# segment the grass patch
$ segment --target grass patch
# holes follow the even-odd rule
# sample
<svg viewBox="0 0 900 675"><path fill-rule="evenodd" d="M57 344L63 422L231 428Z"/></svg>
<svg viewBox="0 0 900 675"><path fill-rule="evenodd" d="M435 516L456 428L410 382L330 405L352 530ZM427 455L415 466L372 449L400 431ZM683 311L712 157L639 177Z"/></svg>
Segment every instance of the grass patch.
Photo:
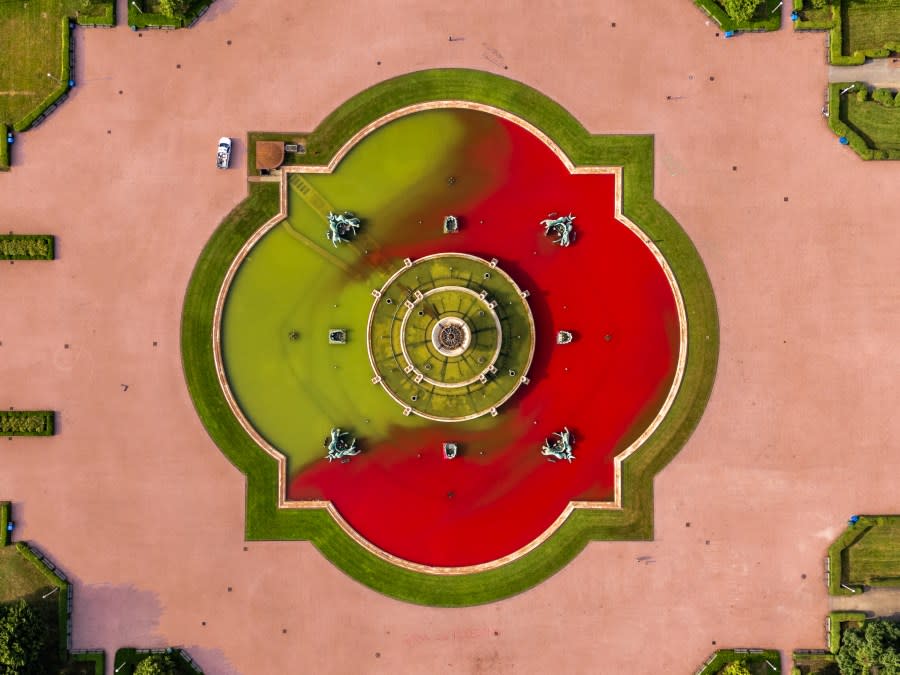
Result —
<svg viewBox="0 0 900 675"><path fill-rule="evenodd" d="M55 239L53 235L29 235L1 234L0 239L0 260L53 260Z"/></svg>
<svg viewBox="0 0 900 675"><path fill-rule="evenodd" d="M9 142L8 134L11 130L7 124L3 123L0 126L0 171L6 171L10 170L11 160L10 154L11 150L11 145Z"/></svg>
<svg viewBox="0 0 900 675"><path fill-rule="evenodd" d="M778 30L781 25L781 11L778 7L780 0L764 0L758 7L753 17L747 21L737 22L728 15L722 5L716 0L694 0L694 4L700 8L717 23L724 31L761 32Z"/></svg>
<svg viewBox="0 0 900 675"><path fill-rule="evenodd" d="M178 666L180 675L195 675L203 672L183 649L175 647L164 649L158 649L150 650L146 649L122 648L116 651L114 662L114 666L118 675L132 675L137 665L145 658L153 654L169 654L174 659Z"/></svg>
<svg viewBox="0 0 900 675"><path fill-rule="evenodd" d="M10 411L0 411L0 436L46 436L53 435L55 415L53 411L25 411L14 410Z"/></svg>
<svg viewBox="0 0 900 675"><path fill-rule="evenodd" d="M900 159L900 107L885 105L871 99L868 93L868 86L865 82L848 83L830 83L829 88L829 125L836 134L847 138L850 146L862 159ZM841 94L841 92L853 87L851 91ZM863 96L859 96L859 92L864 92Z"/></svg>
<svg viewBox="0 0 900 675"><path fill-rule="evenodd" d="M0 53L0 91L5 92L0 98L0 123L23 130L49 106L59 99L68 89L69 73L69 21L93 25L112 25L114 21L114 0L32 0L28 2L0 2L0 44L4 45Z"/></svg>
<svg viewBox="0 0 900 675"><path fill-rule="evenodd" d="M380 83L354 96L325 119L307 138L307 163L324 165L359 128L394 110L418 102L440 100L467 100L492 105L520 116L553 138L577 165L623 166L623 211L658 243L678 279L688 315L688 364L679 392L665 420L640 450L622 464L623 506L621 510L578 510L538 549L500 568L469 575L439 576L405 570L369 553L349 538L323 509L277 509L277 465L245 433L231 412L217 381L212 352L213 308L227 268L248 237L279 210L279 184L250 184L250 196L225 218L202 251L190 281L183 306L181 340L183 369L194 405L210 436L235 466L247 476L246 536L250 540L311 540L328 559L356 580L393 597L426 605L464 606L495 601L520 592L549 577L575 557L590 540L648 539L653 536L653 478L675 455L696 427L708 399L716 371L719 335L715 301L707 273L691 241L668 212L653 197L653 136L592 136L558 104L526 85L481 71L457 69L439 69L414 73Z"/></svg>
<svg viewBox="0 0 900 675"><path fill-rule="evenodd" d="M780 652L774 650L752 649L720 649L710 656L702 668L697 671L695 675L715 675L729 663L735 661L743 661L753 675L773 675L781 672L781 661Z"/></svg>

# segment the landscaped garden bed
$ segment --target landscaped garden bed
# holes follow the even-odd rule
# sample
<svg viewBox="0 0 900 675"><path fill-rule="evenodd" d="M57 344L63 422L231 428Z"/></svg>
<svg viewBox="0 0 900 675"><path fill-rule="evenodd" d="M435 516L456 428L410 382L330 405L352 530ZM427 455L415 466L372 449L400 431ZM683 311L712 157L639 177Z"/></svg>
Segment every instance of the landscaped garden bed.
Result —
<svg viewBox="0 0 900 675"><path fill-rule="evenodd" d="M694 3L716 21L725 32L761 32L778 30L781 25L781 19L780 0L761 0L750 18L746 20L737 20L731 17L727 11L724 3L720 0L694 0Z"/></svg>
<svg viewBox="0 0 900 675"><path fill-rule="evenodd" d="M794 24L796 30L829 30L829 61L835 65L860 65L868 58L883 58L900 51L900 4L895 0L830 0L826 2L811 0L794 0L794 12L797 18Z"/></svg>
<svg viewBox="0 0 900 675"><path fill-rule="evenodd" d="M695 675L718 675L727 669L730 664L741 664L752 675L773 675L781 672L781 655L777 650L752 649L739 649L721 649L712 654L706 662L696 671Z"/></svg>
<svg viewBox="0 0 900 675"><path fill-rule="evenodd" d="M864 159L900 159L900 108L897 104L898 92L891 90L871 90L865 82L846 83L830 83L828 108L830 128L839 136L846 139L846 143Z"/></svg>
<svg viewBox="0 0 900 675"><path fill-rule="evenodd" d="M117 675L133 675L140 664L148 658L170 664L176 669L179 675L202 675L203 671L183 648L176 647L171 647L162 649L147 649L121 648L116 651L113 667Z"/></svg>
<svg viewBox="0 0 900 675"><path fill-rule="evenodd" d="M192 26L207 10L214 0L158 0L135 0L128 5L128 24L134 29L176 29Z"/></svg>

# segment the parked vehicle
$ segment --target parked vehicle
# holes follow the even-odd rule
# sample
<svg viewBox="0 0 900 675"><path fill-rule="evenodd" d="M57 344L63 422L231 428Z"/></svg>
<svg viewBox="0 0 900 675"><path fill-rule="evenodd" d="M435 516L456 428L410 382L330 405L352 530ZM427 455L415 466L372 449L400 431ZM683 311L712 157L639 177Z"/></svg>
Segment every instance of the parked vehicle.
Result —
<svg viewBox="0 0 900 675"><path fill-rule="evenodd" d="M219 138L217 154L217 168L221 169L225 169L229 168L230 162L232 143L231 139L227 137Z"/></svg>

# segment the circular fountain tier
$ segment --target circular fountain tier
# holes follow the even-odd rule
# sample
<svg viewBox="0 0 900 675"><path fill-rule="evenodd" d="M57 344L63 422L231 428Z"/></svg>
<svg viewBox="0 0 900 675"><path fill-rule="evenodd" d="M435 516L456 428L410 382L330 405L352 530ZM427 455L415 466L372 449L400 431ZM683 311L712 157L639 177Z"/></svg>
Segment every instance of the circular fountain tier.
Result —
<svg viewBox="0 0 900 675"><path fill-rule="evenodd" d="M374 373L373 382L382 386L403 409L404 414L413 414L439 421L462 421L488 414L497 414L497 408L512 396L519 386L528 382L527 374L534 352L535 328L526 295L496 263L466 254L448 253L430 256L414 261L406 260L403 267L389 278L382 288L374 291L375 300L370 313L368 325L368 354Z"/></svg>

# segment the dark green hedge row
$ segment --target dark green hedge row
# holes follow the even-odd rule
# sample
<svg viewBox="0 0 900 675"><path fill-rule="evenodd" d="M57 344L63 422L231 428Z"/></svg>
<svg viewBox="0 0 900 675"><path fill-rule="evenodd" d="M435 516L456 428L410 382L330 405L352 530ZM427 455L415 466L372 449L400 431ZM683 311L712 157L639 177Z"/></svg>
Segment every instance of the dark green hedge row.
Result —
<svg viewBox="0 0 900 675"><path fill-rule="evenodd" d="M9 234L0 236L0 260L53 260L55 253L55 239L53 235L26 235Z"/></svg>
<svg viewBox="0 0 900 675"><path fill-rule="evenodd" d="M828 110L829 114L829 127L839 136L846 137L851 148L864 160L895 160L900 159L900 151L875 148L871 148L863 137L851 126L844 120L844 113L845 107L842 103L841 91L851 86L855 87L853 91L849 92L843 96L851 95L855 92L868 91L868 84L864 82L845 83L829 83L829 89Z"/></svg>
<svg viewBox="0 0 900 675"><path fill-rule="evenodd" d="M12 411L0 411L0 436L49 436L54 434L54 411L24 411L14 410Z"/></svg>
<svg viewBox="0 0 900 675"><path fill-rule="evenodd" d="M11 516L11 509L9 501L0 502L0 547L7 546L9 543L10 537L7 530L7 526Z"/></svg>
<svg viewBox="0 0 900 675"><path fill-rule="evenodd" d="M737 661L743 661L750 663L768 661L779 670L771 672L781 672L780 663L781 657L778 650L749 649L722 649L715 652L700 669L696 671L695 675L715 675L730 662Z"/></svg>
<svg viewBox="0 0 900 675"><path fill-rule="evenodd" d="M900 94L892 89L882 88L876 88L870 92L867 87L861 87L856 90L856 97L859 102L863 102L870 100L888 107L900 107Z"/></svg>
<svg viewBox="0 0 900 675"><path fill-rule="evenodd" d="M775 9L780 0L765 0L753 18L744 22L737 22L731 18L717 0L694 0L694 4L704 11L726 31L757 32L774 31L779 29L781 25L781 11Z"/></svg>
<svg viewBox="0 0 900 675"><path fill-rule="evenodd" d="M28 114L14 124L14 129L19 132L27 130L44 112L48 108L55 103L68 92L71 75L70 51L71 33L70 19L64 16L61 22L62 39L61 56L61 73L59 77L61 84Z"/></svg>
<svg viewBox="0 0 900 675"><path fill-rule="evenodd" d="M10 148L7 135L10 130L8 126L3 123L0 127L0 171L8 171L10 167Z"/></svg>
<svg viewBox="0 0 900 675"><path fill-rule="evenodd" d="M854 622L861 623L865 621L867 617L866 612L859 612L848 611L844 612L832 612L829 614L830 628L828 635L828 645L829 651L833 654L837 654L840 647L843 628L843 624Z"/></svg>

